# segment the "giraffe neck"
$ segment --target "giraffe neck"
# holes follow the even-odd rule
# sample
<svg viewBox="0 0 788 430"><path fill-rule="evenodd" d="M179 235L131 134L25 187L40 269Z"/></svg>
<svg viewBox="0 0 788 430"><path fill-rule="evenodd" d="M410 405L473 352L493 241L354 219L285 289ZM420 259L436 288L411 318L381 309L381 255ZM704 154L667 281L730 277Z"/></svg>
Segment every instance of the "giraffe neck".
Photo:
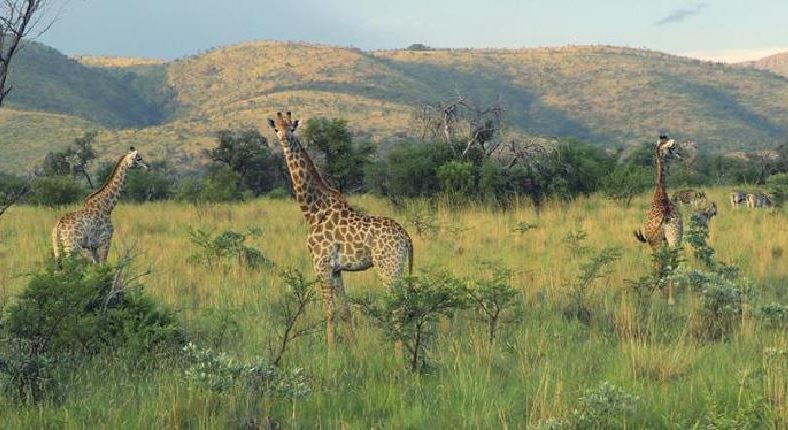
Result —
<svg viewBox="0 0 788 430"><path fill-rule="evenodd" d="M96 191L91 194L85 201L85 208L90 207L100 214L109 216L114 208L118 201L126 179L128 168L128 164L126 161L126 155L116 163L112 172L104 184Z"/></svg>
<svg viewBox="0 0 788 430"><path fill-rule="evenodd" d="M348 206L339 192L326 184L320 175L306 151L300 144L295 136L291 136L292 142L285 138L280 141L291 179L295 196L308 223L312 224L322 221L321 214L325 214L327 210Z"/></svg>
<svg viewBox="0 0 788 430"><path fill-rule="evenodd" d="M654 201L664 204L668 201L667 193L665 187L665 182L664 161L660 155L658 148L655 155L656 167L656 184L654 197Z"/></svg>

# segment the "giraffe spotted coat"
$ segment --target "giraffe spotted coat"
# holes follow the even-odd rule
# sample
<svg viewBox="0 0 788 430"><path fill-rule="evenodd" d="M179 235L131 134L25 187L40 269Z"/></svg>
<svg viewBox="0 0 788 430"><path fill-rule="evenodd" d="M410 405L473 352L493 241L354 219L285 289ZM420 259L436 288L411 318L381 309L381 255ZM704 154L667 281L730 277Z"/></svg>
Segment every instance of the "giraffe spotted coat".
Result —
<svg viewBox="0 0 788 430"><path fill-rule="evenodd" d="M413 244L406 230L391 218L361 214L353 209L339 192L331 187L323 180L305 149L301 146L294 133L298 125L289 112L285 115L277 113L276 119L269 119L269 126L275 131L280 142L290 175L295 196L308 225L307 247L311 255L315 272L320 279L327 329L327 341L331 346L334 342L335 320L335 295L339 300L339 316L346 326L348 337L353 338L350 310L341 275L341 271L362 271L374 267L383 283L389 287L413 271Z"/></svg>
<svg viewBox="0 0 788 430"><path fill-rule="evenodd" d="M139 167L148 168L139 153L132 147L129 153L120 158L116 163L112 172L103 186L89 196L80 208L64 215L59 218L52 230L51 236L54 256L56 261L60 261L61 256L68 256L76 252L85 255L95 263L106 261L113 234L113 228L111 214L119 198L124 185L128 169Z"/></svg>

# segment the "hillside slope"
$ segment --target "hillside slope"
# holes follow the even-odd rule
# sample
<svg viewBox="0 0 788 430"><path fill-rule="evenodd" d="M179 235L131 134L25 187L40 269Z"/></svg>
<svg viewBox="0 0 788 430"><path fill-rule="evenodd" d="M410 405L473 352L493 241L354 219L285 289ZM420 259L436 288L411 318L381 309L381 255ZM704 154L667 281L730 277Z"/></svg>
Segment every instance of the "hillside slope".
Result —
<svg viewBox="0 0 788 430"><path fill-rule="evenodd" d="M151 153L177 155L179 162L192 163L197 149L210 144L212 133L223 128L258 127L275 111L292 110L298 117L344 116L358 135L378 141L417 135L412 118L414 107L461 95L481 105L500 100L507 109L507 121L515 132L576 137L602 145L621 146L649 140L662 129L678 137L695 139L706 151L727 152L770 147L788 137L788 80L767 71L699 61L645 50L602 46L504 50L363 51L347 48L296 43L261 41L233 45L163 64L150 61L116 60L89 57L90 68L47 48L30 49L18 62L13 77L17 86L8 106L25 110L24 115L0 115L0 147L15 154L68 144L68 132L57 137L50 117L42 117L40 125L30 120L36 111L63 114L57 121L70 130L99 129L100 146L111 153L133 141ZM17 156L11 160L0 158L0 170L15 169ZM21 118L26 118L25 133L19 132ZM45 141L31 146L29 141Z"/></svg>
<svg viewBox="0 0 788 430"><path fill-rule="evenodd" d="M757 61L744 63L748 66L763 70L767 70L782 76L788 78L788 52L784 52L765 57Z"/></svg>

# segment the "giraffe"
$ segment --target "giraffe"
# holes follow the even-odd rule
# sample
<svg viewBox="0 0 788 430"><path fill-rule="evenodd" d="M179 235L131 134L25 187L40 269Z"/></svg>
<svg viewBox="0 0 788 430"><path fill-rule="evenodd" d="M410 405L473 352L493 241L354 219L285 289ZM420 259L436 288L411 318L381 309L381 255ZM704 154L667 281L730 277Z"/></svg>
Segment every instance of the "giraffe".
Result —
<svg viewBox="0 0 788 430"><path fill-rule="evenodd" d="M51 236L55 260L59 263L61 254L70 255L75 251L80 252L88 251L90 259L95 263L105 262L108 254L113 232L111 214L120 196L129 169L141 167L147 170L148 166L135 148L131 147L129 152L118 160L104 185L87 197L81 208L60 217L53 228Z"/></svg>
<svg viewBox="0 0 788 430"><path fill-rule="evenodd" d="M335 313L334 306L335 294L339 300L339 316L345 325L348 339L353 340L351 315L342 279L341 271L364 271L374 266L380 279L387 287L391 287L405 275L406 261L408 274L412 274L413 258L413 243L406 230L391 218L360 214L351 207L342 195L323 180L305 149L301 146L295 134L299 121L293 120L290 111L283 115L279 111L274 119L268 119L269 125L275 132L280 142L289 171L295 196L308 225L307 247L312 257L314 269L320 281L325 316L327 324L326 338L329 347L333 347L335 332Z"/></svg>
<svg viewBox="0 0 788 430"><path fill-rule="evenodd" d="M682 245L683 225L682 215L677 206L668 197L665 187L665 164L669 157L680 158L676 150L676 144L674 139L668 139L666 135L661 135L655 146L656 182L654 194L643 232L639 230L634 231L635 237L640 241L647 244L654 250L666 242L669 247L674 248ZM668 303L673 305L672 285L668 285Z"/></svg>

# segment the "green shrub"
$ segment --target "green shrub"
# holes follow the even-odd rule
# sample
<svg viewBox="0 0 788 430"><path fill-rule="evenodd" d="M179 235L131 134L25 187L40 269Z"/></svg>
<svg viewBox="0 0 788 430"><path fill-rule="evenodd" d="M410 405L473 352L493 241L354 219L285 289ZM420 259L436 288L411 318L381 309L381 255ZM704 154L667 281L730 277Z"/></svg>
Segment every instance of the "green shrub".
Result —
<svg viewBox="0 0 788 430"><path fill-rule="evenodd" d="M761 306L757 315L768 327L781 328L788 327L788 306L774 302Z"/></svg>
<svg viewBox="0 0 788 430"><path fill-rule="evenodd" d="M427 346L435 331L435 324L439 316L452 316L455 311L465 307L467 294L464 283L445 272L433 272L418 276L407 277L388 291L378 296L371 294L365 297L351 300L356 304L380 326L388 337L405 346L408 354L407 359L412 371L427 370Z"/></svg>
<svg viewBox="0 0 788 430"><path fill-rule="evenodd" d="M467 198L473 194L476 182L475 178L474 167L470 162L451 161L437 168L437 175L442 192L452 199L459 200L463 198Z"/></svg>
<svg viewBox="0 0 788 430"><path fill-rule="evenodd" d="M32 184L31 191L26 200L31 204L55 207L75 203L87 195L87 189L71 176L38 177Z"/></svg>
<svg viewBox="0 0 788 430"><path fill-rule="evenodd" d="M6 339L5 347L0 350L0 391L7 398L19 403L31 404L46 399L53 399L58 393L59 386L56 366L53 359L47 354L37 352L35 346L28 341L19 339Z"/></svg>
<svg viewBox="0 0 788 430"><path fill-rule="evenodd" d="M309 395L311 390L304 374L300 368L285 370L266 364L260 359L250 362L242 362L228 354L215 352L209 348L201 348L191 342L182 348L191 363L190 367L183 372L186 378L217 393L225 393L236 387L244 388L257 396L263 396L269 398L281 398L296 399L303 398Z"/></svg>
<svg viewBox="0 0 788 430"><path fill-rule="evenodd" d="M230 230L226 230L215 236L210 232L189 227L187 232L192 243L199 247L199 251L193 254L188 258L189 262L213 267L220 263L224 263L228 261L235 261L239 266L254 269L273 266L271 262L257 249L243 244L249 236L259 236L260 231L252 227L243 233Z"/></svg>
<svg viewBox="0 0 788 430"><path fill-rule="evenodd" d="M176 346L183 342L184 337L172 311L162 307L145 295L140 285L129 285L125 279L126 261L115 265L90 265L78 259L67 259L62 262L62 270L56 271L51 267L34 273L28 285L18 297L16 302L7 308L2 323L2 333L7 338L29 342L37 352L52 354L97 353L105 351L122 352L140 356Z"/></svg>
<svg viewBox="0 0 788 430"><path fill-rule="evenodd" d="M785 203L788 202L788 173L779 174L770 176L766 181L766 185L770 196L774 199L774 203L779 206L785 206Z"/></svg>
<svg viewBox="0 0 788 430"><path fill-rule="evenodd" d="M489 278L473 281L474 287L468 290L469 302L473 307L479 318L487 324L490 343L495 341L500 323L511 323L519 321L522 302L522 294L511 285L512 270L490 263L485 263L485 267L490 274Z"/></svg>
<svg viewBox="0 0 788 430"><path fill-rule="evenodd" d="M616 167L612 172L601 180L601 188L604 195L609 198L619 202L628 208L633 197L643 192L653 185L653 172L647 167L627 163Z"/></svg>
<svg viewBox="0 0 788 430"><path fill-rule="evenodd" d="M572 410L569 418L570 428L579 429L601 429L628 428L627 423L631 418L636 410L639 399L605 380L598 388L586 390L578 401L578 407Z"/></svg>

